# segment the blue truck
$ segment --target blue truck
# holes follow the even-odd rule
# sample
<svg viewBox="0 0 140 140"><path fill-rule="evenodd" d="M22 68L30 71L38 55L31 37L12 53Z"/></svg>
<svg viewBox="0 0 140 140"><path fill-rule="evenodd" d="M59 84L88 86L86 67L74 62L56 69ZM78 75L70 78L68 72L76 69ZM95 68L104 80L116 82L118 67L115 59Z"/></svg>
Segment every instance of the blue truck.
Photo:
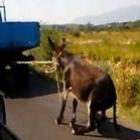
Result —
<svg viewBox="0 0 140 140"><path fill-rule="evenodd" d="M0 10L0 89L5 88L5 86L8 86L4 83L6 83L8 73L11 73L14 81L11 82L14 83L15 88L20 88L24 86L25 87L28 83L29 73L29 69L27 64L24 64L20 65L15 62L20 61L29 61L34 60L34 57L30 55L27 55L29 56L23 54L23 51L32 49L33 48L38 47L40 42L40 38L39 23L37 22L12 22L7 22L6 20L6 16L5 7L3 4L0 8L1 8L3 8L4 18L1 16L1 9Z"/></svg>

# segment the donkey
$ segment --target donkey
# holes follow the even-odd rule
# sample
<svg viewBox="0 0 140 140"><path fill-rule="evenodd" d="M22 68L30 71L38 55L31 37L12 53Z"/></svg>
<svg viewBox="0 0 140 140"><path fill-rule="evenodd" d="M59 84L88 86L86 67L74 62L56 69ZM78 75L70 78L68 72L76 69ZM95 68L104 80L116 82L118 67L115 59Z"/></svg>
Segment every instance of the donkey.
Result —
<svg viewBox="0 0 140 140"><path fill-rule="evenodd" d="M106 117L105 115L105 111L113 106L113 119L115 128L117 129L116 112L116 100L117 98L114 84L110 76L105 72L97 67L93 65L89 64L81 59L80 57L66 51L64 49L66 46L66 42L64 38L61 46L57 45L50 37L48 37L48 41L53 53L53 54L56 59L59 66L63 72L64 84L64 93L60 113L56 120L55 119L56 124L61 124L63 120L66 103L69 91L71 90L74 96L73 100L73 104L72 113L73 111L72 119L70 124L72 128L72 133L75 134L83 134L83 133L91 131L95 129L96 116L99 111L101 111L102 115L102 117ZM88 111L88 121L87 126L84 126L80 128L75 126L76 118L76 111L78 103L78 100L87 103Z"/></svg>

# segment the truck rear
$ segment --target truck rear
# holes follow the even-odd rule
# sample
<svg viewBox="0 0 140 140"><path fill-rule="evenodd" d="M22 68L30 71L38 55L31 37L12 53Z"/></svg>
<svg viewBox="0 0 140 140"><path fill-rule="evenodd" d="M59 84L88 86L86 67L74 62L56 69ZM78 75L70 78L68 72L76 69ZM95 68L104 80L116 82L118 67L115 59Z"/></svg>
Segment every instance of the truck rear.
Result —
<svg viewBox="0 0 140 140"><path fill-rule="evenodd" d="M37 22L4 22L0 21L0 89L5 89L6 86L7 88L7 81L8 73L12 74L12 78L13 76L11 83L14 83L14 87L17 88L23 88L28 85L29 72L29 68L27 64L24 64L20 65L15 62L20 61L29 61L34 60L34 57L30 55L25 55L24 56L23 51L32 49L33 48L38 47L40 42L40 38L39 23Z"/></svg>

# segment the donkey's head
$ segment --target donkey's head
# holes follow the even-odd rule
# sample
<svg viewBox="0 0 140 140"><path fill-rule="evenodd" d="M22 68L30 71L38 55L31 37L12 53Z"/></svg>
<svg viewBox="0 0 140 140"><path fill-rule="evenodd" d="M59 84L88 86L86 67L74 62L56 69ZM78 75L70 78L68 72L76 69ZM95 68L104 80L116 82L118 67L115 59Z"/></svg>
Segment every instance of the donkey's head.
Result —
<svg viewBox="0 0 140 140"><path fill-rule="evenodd" d="M62 40L62 44L60 45L56 44L50 37L48 37L48 41L52 51L53 55L53 57L58 58L60 57L58 56L61 56L62 52L63 54L64 49L66 46L66 41L64 37Z"/></svg>
<svg viewBox="0 0 140 140"><path fill-rule="evenodd" d="M65 51L64 50L65 46L66 48L66 39L64 38L62 38L62 44L60 45L56 44L50 37L48 37L48 41L52 51L53 55L53 56L56 60L57 62L60 66L61 67L63 68L66 67L66 66L68 63L70 59L70 57L72 54Z"/></svg>

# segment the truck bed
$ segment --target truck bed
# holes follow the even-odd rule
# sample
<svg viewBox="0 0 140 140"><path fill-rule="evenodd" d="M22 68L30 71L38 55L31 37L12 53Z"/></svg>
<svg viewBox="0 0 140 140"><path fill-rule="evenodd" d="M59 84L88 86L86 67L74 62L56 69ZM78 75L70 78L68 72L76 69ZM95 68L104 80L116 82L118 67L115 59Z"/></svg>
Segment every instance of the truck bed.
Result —
<svg viewBox="0 0 140 140"><path fill-rule="evenodd" d="M0 52L3 51L17 51L21 50L21 51L33 48L39 46L40 39L39 26L38 22L0 22Z"/></svg>

